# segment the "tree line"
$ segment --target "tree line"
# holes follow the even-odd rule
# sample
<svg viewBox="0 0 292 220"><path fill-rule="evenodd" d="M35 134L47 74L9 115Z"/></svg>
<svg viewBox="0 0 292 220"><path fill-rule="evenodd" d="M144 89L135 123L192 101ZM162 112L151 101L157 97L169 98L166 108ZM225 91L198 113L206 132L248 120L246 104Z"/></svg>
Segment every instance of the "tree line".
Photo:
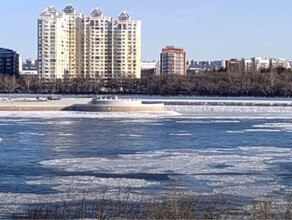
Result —
<svg viewBox="0 0 292 220"><path fill-rule="evenodd" d="M121 79L93 80L86 78L79 78L63 80L57 80L52 82L44 81L36 77L29 77L0 75L0 93L36 93L59 94L101 94L105 93L126 94L170 95L186 95L209 96L286 96L284 97L292 96L292 72L290 69L278 68L276 69L269 69L258 71L250 71L250 72L236 71L200 72L196 74L184 76L180 75L154 76L142 77L142 79Z"/></svg>

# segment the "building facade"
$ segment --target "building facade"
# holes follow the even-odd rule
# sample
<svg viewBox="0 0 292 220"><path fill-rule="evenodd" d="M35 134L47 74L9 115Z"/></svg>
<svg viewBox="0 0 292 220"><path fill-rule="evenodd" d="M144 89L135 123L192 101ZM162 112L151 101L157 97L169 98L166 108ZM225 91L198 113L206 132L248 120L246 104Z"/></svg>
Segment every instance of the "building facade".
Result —
<svg viewBox="0 0 292 220"><path fill-rule="evenodd" d="M39 76L44 79L54 79L73 78L82 73L83 67L83 15L77 12L72 6L68 5L64 9L62 13L58 13L54 7L49 7L42 12L38 21L38 50L39 72Z"/></svg>
<svg viewBox="0 0 292 220"><path fill-rule="evenodd" d="M180 48L176 48L172 46L166 46L168 47L162 49L162 52L160 57L161 69L161 73L162 75L175 74L182 75L186 75L186 52L184 49Z"/></svg>
<svg viewBox="0 0 292 220"><path fill-rule="evenodd" d="M20 75L23 76L32 76L37 77L38 73L38 61L31 58L27 59L26 59L24 63L22 63L22 70L20 71Z"/></svg>
<svg viewBox="0 0 292 220"><path fill-rule="evenodd" d="M0 48L0 74L11 75L18 75L20 72L20 57L18 53L12 50L3 48Z"/></svg>
<svg viewBox="0 0 292 220"><path fill-rule="evenodd" d="M191 60L189 63L187 70L187 74L194 74L199 72L200 71L217 71L225 69L226 65L225 60L221 60L207 61L201 61Z"/></svg>
<svg viewBox="0 0 292 220"><path fill-rule="evenodd" d="M270 63L269 58L255 57L251 58L252 61L254 66L254 69L258 71L258 70L267 69L270 67Z"/></svg>
<svg viewBox="0 0 292 220"><path fill-rule="evenodd" d="M270 68L273 68L271 69L275 68L282 67L282 68L291 69L291 61L288 60L284 58L280 58L278 57L276 58L270 58Z"/></svg>
<svg viewBox="0 0 292 220"><path fill-rule="evenodd" d="M22 70L37 70L38 68L38 61L34 59L30 58L29 58L25 60L26 61L22 63Z"/></svg>
<svg viewBox="0 0 292 220"><path fill-rule="evenodd" d="M98 9L94 9L88 17L84 17L81 13L77 13L75 9L69 4L62 13L58 13L53 7L49 7L42 12L38 21L38 49L39 71L39 77L47 79L63 79L80 77L84 77L92 79L100 79L123 78L127 77L134 78L140 78L141 42L141 21L132 20L126 12L121 13L118 19L114 20L110 17L106 16Z"/></svg>
<svg viewBox="0 0 292 220"><path fill-rule="evenodd" d="M141 78L149 78L155 76L160 75L160 69L159 62L158 62L154 60L155 61L142 61L141 64Z"/></svg>
<svg viewBox="0 0 292 220"><path fill-rule="evenodd" d="M113 78L120 78L125 76L132 78L141 78L141 22L132 20L126 12L122 12L118 19L113 22L113 58L112 56L113 62Z"/></svg>
<svg viewBox="0 0 292 220"><path fill-rule="evenodd" d="M113 55L112 46L112 37L111 39L112 31L112 17L104 16L102 12L98 9L94 9L91 13L89 17L85 18L84 53L84 77L91 78L107 78L111 76L112 70L112 53Z"/></svg>
<svg viewBox="0 0 292 220"><path fill-rule="evenodd" d="M246 72L253 71L255 66L253 60L248 58L242 58L242 62L244 67L244 71Z"/></svg>
<svg viewBox="0 0 292 220"><path fill-rule="evenodd" d="M234 59L226 60L226 69L227 71L238 72L243 72L245 69L244 63L242 59L240 59L232 58Z"/></svg>
<svg viewBox="0 0 292 220"><path fill-rule="evenodd" d="M243 62L245 72L252 71L258 71L266 69L272 69L280 67L288 69L292 68L291 67L291 61L288 60L283 58L268 58L254 57L250 59L242 58L242 64Z"/></svg>

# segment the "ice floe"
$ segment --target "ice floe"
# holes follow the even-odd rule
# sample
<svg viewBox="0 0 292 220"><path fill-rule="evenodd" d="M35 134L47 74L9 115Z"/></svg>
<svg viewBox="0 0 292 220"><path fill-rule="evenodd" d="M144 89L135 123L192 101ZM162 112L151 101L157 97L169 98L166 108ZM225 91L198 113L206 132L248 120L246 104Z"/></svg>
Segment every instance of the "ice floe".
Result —
<svg viewBox="0 0 292 220"><path fill-rule="evenodd" d="M91 190L96 189L94 190L104 187L108 189L112 187L115 188L140 188L157 185L161 183L152 181L147 181L143 179L125 178L99 178L91 176L59 176L59 177L36 180L27 181L26 183L30 185L53 185L53 188L63 192L65 192L69 189L73 191L77 191L82 192L87 188Z"/></svg>
<svg viewBox="0 0 292 220"><path fill-rule="evenodd" d="M287 122L284 122L280 123L266 123L257 125L253 125L254 128L261 128L270 129L274 129L282 131L292 131L292 123Z"/></svg>
<svg viewBox="0 0 292 220"><path fill-rule="evenodd" d="M169 133L170 136L192 136L192 134L190 133Z"/></svg>
<svg viewBox="0 0 292 220"><path fill-rule="evenodd" d="M29 132L20 132L19 135L35 136L45 136L45 134L43 133Z"/></svg>
<svg viewBox="0 0 292 220"><path fill-rule="evenodd" d="M276 168L278 162L287 160L288 162L292 157L292 149L288 148L268 147L255 147L241 147L229 149L209 149L187 150L162 150L124 155L120 155L116 158L97 157L91 158L69 158L44 161L39 163L44 166L67 171L90 172L118 174L136 174L143 173L154 174L183 175L192 176L195 180L206 181L209 186L214 187L214 192L219 192L236 195L252 195L252 190L256 190L257 187L252 188L253 184L264 187L255 194L268 193L280 188L283 186L275 187L278 177L270 171ZM225 192L217 187L227 187ZM251 189L247 189L250 185Z"/></svg>
<svg viewBox="0 0 292 220"><path fill-rule="evenodd" d="M246 132L281 132L281 130L277 129L246 129L242 131Z"/></svg>
<svg viewBox="0 0 292 220"><path fill-rule="evenodd" d="M236 120L180 120L176 121L176 123L180 123L185 124L183 123L190 124L188 123L197 124L204 124L219 123L239 123L242 121Z"/></svg>
<svg viewBox="0 0 292 220"><path fill-rule="evenodd" d="M182 150L178 151L172 150L166 150L124 155L120 155L116 158L100 158L96 157L92 158L78 158L58 159L39 162L43 165L69 171L99 171L119 174L132 173L147 173L182 174L219 173L223 172L228 173L241 173L260 172L267 171L272 165L265 163L273 159L273 155L271 154L263 155L262 152L252 155L243 155L239 147L237 150L231 152L217 151L212 152L196 150ZM208 165L213 163L224 163L229 166L222 168L212 168ZM289 156L290 152L285 155Z"/></svg>
<svg viewBox="0 0 292 220"><path fill-rule="evenodd" d="M213 191L216 193L230 194L233 195L241 196L243 195L249 197L255 197L268 195L274 192L282 190L286 187L283 186L278 184L273 183L275 184L256 185L247 185L249 186L244 185L234 186L218 187Z"/></svg>
<svg viewBox="0 0 292 220"><path fill-rule="evenodd" d="M243 130L235 131L237 130L233 131L227 131L227 133L232 133L237 134L244 133L244 131Z"/></svg>
<svg viewBox="0 0 292 220"><path fill-rule="evenodd" d="M185 175L192 176L197 180L202 180L207 181L209 186L216 187L239 187L239 185L252 184L265 186L276 183L278 177L271 172L277 165L278 161L289 160L292 156L292 150L288 148L266 147L240 147L238 148L221 150L217 149L187 150L164 150L124 155L120 155L116 158L107 158L103 157L97 158L73 158L49 160L40 162L44 166L69 171L87 172L87 171L116 174L130 174L147 173L152 174ZM232 190L225 190L230 194L241 194L243 197L246 190L240 187L240 191L236 190L232 193ZM264 192L271 192L268 189Z"/></svg>
<svg viewBox="0 0 292 220"><path fill-rule="evenodd" d="M62 136L73 136L73 134L69 133L60 133L57 135Z"/></svg>

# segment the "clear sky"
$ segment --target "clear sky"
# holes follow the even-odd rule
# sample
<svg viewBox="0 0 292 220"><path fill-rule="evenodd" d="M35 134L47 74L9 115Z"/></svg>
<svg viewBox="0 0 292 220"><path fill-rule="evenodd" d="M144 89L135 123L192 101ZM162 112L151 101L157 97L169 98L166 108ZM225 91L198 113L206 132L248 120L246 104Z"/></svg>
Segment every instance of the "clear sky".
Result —
<svg viewBox="0 0 292 220"><path fill-rule="evenodd" d="M188 59L205 60L261 56L267 57L278 56L292 59L292 0L286 0L7 0L1 0L0 5L0 47L6 47L19 51L23 59L30 57L36 58L36 24L38 16L47 6L54 5L59 12L70 2L77 11L87 15L96 7L100 8L105 15L116 17L125 9L133 19L142 20L142 60L158 60L161 48L167 45L175 45L186 49Z"/></svg>

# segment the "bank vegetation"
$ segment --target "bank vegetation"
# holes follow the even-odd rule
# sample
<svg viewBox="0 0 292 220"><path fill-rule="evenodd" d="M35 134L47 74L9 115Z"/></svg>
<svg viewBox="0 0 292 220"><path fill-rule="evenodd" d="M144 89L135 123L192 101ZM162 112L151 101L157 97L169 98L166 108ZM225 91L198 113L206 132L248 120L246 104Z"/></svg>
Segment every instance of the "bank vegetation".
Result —
<svg viewBox="0 0 292 220"><path fill-rule="evenodd" d="M201 72L191 75L182 76L180 75L156 76L143 76L142 79L113 79L103 80L99 79L95 80L84 78L66 79L68 80L45 81L32 76L21 77L0 75L0 93L34 93L57 94L101 94L105 93L128 94L166 95L179 95L214 96L248 96L287 97L292 96L292 72L290 69L278 68L277 69L248 72L233 71Z"/></svg>
<svg viewBox="0 0 292 220"><path fill-rule="evenodd" d="M235 219L258 220L292 220L292 196L282 200L278 200L271 197L264 197L253 200L248 200L242 201L238 198L226 195L215 195L211 196L201 195L192 196L179 191L172 191L163 196L159 196L145 197L141 196L139 200L131 201L131 190L118 191L115 200L107 191L103 191L101 195L97 195L98 199L90 200L87 198L88 192L83 194L83 199L77 202L69 202L65 200L56 204L41 204L33 204L21 207L11 215L12 219L169 219L191 219L196 220L211 219L216 220Z"/></svg>

